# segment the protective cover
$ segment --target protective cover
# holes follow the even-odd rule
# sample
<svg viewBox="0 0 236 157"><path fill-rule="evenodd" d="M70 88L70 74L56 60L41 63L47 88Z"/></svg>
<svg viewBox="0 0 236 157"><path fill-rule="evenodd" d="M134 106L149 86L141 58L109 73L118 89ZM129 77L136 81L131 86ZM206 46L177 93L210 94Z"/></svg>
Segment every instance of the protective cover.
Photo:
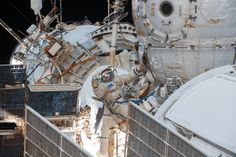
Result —
<svg viewBox="0 0 236 157"><path fill-rule="evenodd" d="M157 79L164 81L166 77L171 77L175 75L179 76L180 77L185 81L186 81L200 74L216 67L217 67L229 64L233 64L234 62L235 51L234 48L228 48L220 49L210 48L188 49L181 48L175 49L171 49L152 47L147 48L148 57L151 67L151 69L154 73Z"/></svg>
<svg viewBox="0 0 236 157"><path fill-rule="evenodd" d="M195 134L225 149L230 151L235 157L236 149L236 127L234 122L236 117L235 110L236 109L235 100L236 100L234 95L236 88L236 80L235 76L234 71L231 71L232 74L227 74L219 75L209 78L205 78L205 80L193 86L188 84L186 87L189 88L187 92L183 93L177 101L170 108L164 117L183 127L189 130Z"/></svg>

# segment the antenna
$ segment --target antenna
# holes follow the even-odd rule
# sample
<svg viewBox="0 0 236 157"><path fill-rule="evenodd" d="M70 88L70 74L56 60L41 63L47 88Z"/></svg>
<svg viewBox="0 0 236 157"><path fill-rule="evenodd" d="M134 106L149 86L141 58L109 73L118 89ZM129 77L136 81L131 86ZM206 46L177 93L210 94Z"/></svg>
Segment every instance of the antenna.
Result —
<svg viewBox="0 0 236 157"><path fill-rule="evenodd" d="M22 41L22 39L11 29L13 28L10 28L0 17L0 25L12 35L19 43L24 44Z"/></svg>
<svg viewBox="0 0 236 157"><path fill-rule="evenodd" d="M23 12L15 6L12 2L8 2L9 6L10 5L20 14L30 23L32 23L32 22L27 16L23 14Z"/></svg>
<svg viewBox="0 0 236 157"><path fill-rule="evenodd" d="M62 0L60 0L60 23L62 23Z"/></svg>
<svg viewBox="0 0 236 157"><path fill-rule="evenodd" d="M107 0L108 14L107 12L108 15L107 16L111 15L110 14L110 0ZM109 22L110 22L109 18L108 21Z"/></svg>

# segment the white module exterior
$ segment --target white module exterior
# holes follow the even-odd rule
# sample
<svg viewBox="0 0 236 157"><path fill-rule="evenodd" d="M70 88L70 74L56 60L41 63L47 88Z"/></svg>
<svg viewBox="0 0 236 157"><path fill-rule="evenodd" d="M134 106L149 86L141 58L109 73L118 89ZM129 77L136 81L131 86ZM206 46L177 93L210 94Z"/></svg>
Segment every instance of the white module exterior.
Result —
<svg viewBox="0 0 236 157"><path fill-rule="evenodd" d="M155 0L143 1L133 0L133 15L137 30L140 36L150 36L158 41L165 42L170 42L176 45L194 45L198 46L207 45L211 46L215 44L230 44L235 41L236 31L236 0L199 0L195 1L185 0ZM172 14L170 11L170 15L165 16L162 12L161 5L167 3L172 7ZM183 42L182 38L186 35ZM226 41L224 40L229 39Z"/></svg>
<svg viewBox="0 0 236 157"><path fill-rule="evenodd" d="M218 49L200 48L195 50L191 50L186 48L172 49L152 47L148 47L147 49L149 61L151 66L151 68L154 73L155 77L159 80L164 81L167 77L171 77L175 75L176 75L182 78L182 80L186 81L202 73L214 68L215 67L217 67L229 64L233 64L235 55L235 49L231 47Z"/></svg>
<svg viewBox="0 0 236 157"><path fill-rule="evenodd" d="M198 135L216 144L220 145L226 149L236 153L236 126L234 122L236 118L236 113L235 115L236 107L236 98L234 94L236 90L236 78L225 75L221 75L207 80L194 87L190 91L185 93L170 109L166 114L166 118L184 127Z"/></svg>
<svg viewBox="0 0 236 157"><path fill-rule="evenodd" d="M162 57L162 61L159 60L155 62L151 61L151 65L152 69L156 75L162 78L171 77L174 75L178 75L188 80L209 69L217 67L221 65L232 64L236 61L234 60L235 50L234 48L236 39L236 0L151 0L147 1L141 0L133 0L132 3L134 21L140 41L149 56L149 60ZM168 69L168 66L174 66L177 64L181 65L181 70L177 72L175 69ZM163 6L167 6L167 10L163 10ZM201 60L203 56L205 61ZM163 62L168 62L168 64L164 64ZM175 56L178 59L174 60ZM192 62L194 64L188 64Z"/></svg>
<svg viewBox="0 0 236 157"><path fill-rule="evenodd" d="M181 128L193 135L187 139L197 148L205 152L210 156L218 156L220 153L223 156L235 156L236 152L236 127L234 122L236 117L235 93L236 89L236 75L235 66L228 65L208 71L189 81L177 90L167 99L154 116L156 120L161 121L170 128L174 129L177 133L181 134L177 128Z"/></svg>
<svg viewBox="0 0 236 157"><path fill-rule="evenodd" d="M39 44L36 46L32 46L30 49L32 55L27 55L25 63L28 65L27 73L31 73L33 69L34 73L28 77L28 81L29 79L31 84L32 83L36 80L48 75L50 77L52 76L50 75L51 71L49 67L53 66L52 65L48 58L47 58L42 50L43 47L47 46L47 42L44 42L45 38L45 34L41 34L43 35L40 35L41 39L39 39ZM72 30L68 30L69 31L64 34L63 35L63 39L67 42L76 47L76 44L79 43L85 47L86 48L90 48L94 46L95 42L91 39L90 34L91 32L95 31L98 27L99 26L87 25L80 25L82 26L78 26L72 27ZM52 55L54 55L62 48L60 44L56 43L55 43L49 51ZM14 53L20 52L25 53L27 53L27 50L25 46L21 44L22 45L18 45L14 51ZM11 64L22 64L22 62L17 60L12 55L11 60L10 59ZM43 61L45 62L45 66L39 66L34 70L35 66ZM72 57L69 58L69 59L65 61L65 64L69 64L69 63L74 61ZM73 55L76 57L76 50ZM28 42L26 39L24 40ZM68 28L69 29L69 25Z"/></svg>

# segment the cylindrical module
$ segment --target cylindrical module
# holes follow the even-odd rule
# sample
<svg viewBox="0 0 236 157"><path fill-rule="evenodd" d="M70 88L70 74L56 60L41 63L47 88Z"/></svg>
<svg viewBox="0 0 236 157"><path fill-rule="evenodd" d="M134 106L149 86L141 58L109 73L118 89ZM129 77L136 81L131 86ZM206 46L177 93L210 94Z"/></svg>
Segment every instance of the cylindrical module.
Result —
<svg viewBox="0 0 236 157"><path fill-rule="evenodd" d="M134 23L135 23L140 43L140 46L142 44L148 56L152 71L154 72L159 79L165 79L168 77L178 76L185 80L188 80L206 71L216 67L235 63L236 27L236 0L157 0L141 1L137 0L133 0L132 6Z"/></svg>

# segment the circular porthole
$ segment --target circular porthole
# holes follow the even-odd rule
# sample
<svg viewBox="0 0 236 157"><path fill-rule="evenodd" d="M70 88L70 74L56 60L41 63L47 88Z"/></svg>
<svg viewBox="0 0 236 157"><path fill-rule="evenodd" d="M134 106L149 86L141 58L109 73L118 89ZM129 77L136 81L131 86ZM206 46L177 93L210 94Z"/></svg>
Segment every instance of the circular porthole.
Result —
<svg viewBox="0 0 236 157"><path fill-rule="evenodd" d="M164 1L160 4L160 8L159 8L162 15L166 17L170 16L171 15L172 15L174 9L172 3L168 1Z"/></svg>

